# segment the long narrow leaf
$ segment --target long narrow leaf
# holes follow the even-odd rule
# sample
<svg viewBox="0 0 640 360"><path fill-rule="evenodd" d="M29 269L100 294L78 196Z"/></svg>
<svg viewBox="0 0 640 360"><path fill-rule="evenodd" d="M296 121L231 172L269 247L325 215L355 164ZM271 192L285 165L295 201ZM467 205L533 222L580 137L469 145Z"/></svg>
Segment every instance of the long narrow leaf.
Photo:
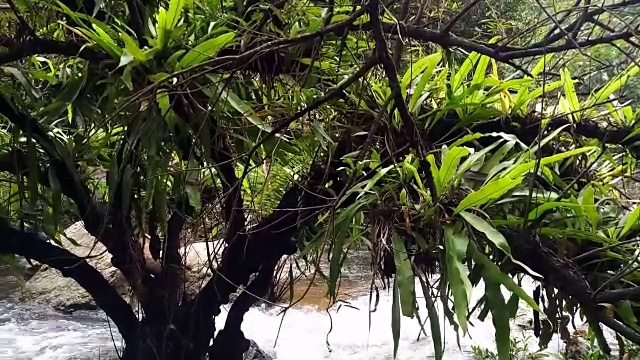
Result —
<svg viewBox="0 0 640 360"><path fill-rule="evenodd" d="M467 319L468 307L471 296L472 287L463 264L463 260L465 256L469 242L467 235L459 227L455 227L447 224L444 228L445 248L446 256L447 278L449 284L453 295L455 312L458 323L464 334L467 332Z"/></svg>

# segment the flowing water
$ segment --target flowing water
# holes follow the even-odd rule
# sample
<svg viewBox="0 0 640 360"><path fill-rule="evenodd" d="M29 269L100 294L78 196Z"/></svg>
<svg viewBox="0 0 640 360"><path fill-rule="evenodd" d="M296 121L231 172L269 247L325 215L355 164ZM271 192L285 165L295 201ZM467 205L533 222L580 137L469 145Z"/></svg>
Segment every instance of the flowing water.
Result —
<svg viewBox="0 0 640 360"><path fill-rule="evenodd" d="M391 294L385 291L381 295L376 311L369 316L369 299L367 294L352 295L348 304L338 304L327 311L323 307L322 296L310 296L307 302L287 311L283 318L279 307L255 307L246 314L243 327L246 336L254 340L267 352L279 360L364 359L371 360L393 359L393 340L391 326ZM0 360L29 360L115 359L114 348L120 346L120 337L101 311L85 312L76 312L72 315L62 314L41 306L25 305L9 297L0 300ZM489 348L494 348L494 335L490 317L483 322L474 321L467 337L460 339L461 349L457 346L455 334L452 328L446 327L443 335L446 346L445 360L472 359L471 345L475 344ZM403 318L397 358L402 360L425 359L434 358L431 338L423 334L418 341L420 326L416 319ZM0 295L11 292L7 283L15 285L5 277L4 284L0 281ZM422 299L418 299L423 321L427 313ZM365 284L354 281L350 287L368 288ZM551 350L556 351L560 344L555 338L551 344ZM474 298L480 297L483 291L480 287L474 293ZM514 325L514 335L524 334ZM221 324L225 316L224 310L217 323ZM321 292L312 288L311 294ZM430 333L428 320L425 329Z"/></svg>

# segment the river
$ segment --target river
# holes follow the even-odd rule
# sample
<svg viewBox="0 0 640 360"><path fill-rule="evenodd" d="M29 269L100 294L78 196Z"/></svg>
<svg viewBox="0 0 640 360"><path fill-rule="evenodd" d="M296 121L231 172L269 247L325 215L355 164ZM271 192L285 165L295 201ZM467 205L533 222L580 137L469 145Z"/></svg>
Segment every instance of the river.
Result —
<svg viewBox="0 0 640 360"><path fill-rule="evenodd" d="M393 344L391 328L391 294L385 291L381 295L377 310L371 314L371 323L369 324L368 306L369 300L366 294L352 295L349 305L336 305L327 311L320 306L321 300L311 300L281 315L278 307L256 307L248 312L243 323L243 329L247 337L252 339L277 360L336 360L340 359L373 360L393 359ZM100 311L82 311L67 315L39 306L20 303L12 296L5 296L0 302L0 360L33 360L114 359L114 348L120 345L120 338L113 326ZM472 359L471 346L475 344L492 349L494 334L490 316L484 322L474 321L468 336L461 339L461 350L457 346L454 330L445 326L444 339L446 346L445 359L451 360ZM431 338L423 336L418 340L420 327L416 319L402 318L401 333L397 360L434 359ZM4 285L0 280L0 293L8 294L16 285L4 276ZM550 345L550 350L557 351L561 342L555 338ZM418 300L422 316L426 320L426 312L423 299ZM527 335L514 324L513 333L517 336ZM482 295L482 288L477 288L473 297L477 299ZM220 325L226 316L224 310L217 321ZM535 349L535 339L531 338L532 349ZM352 284L361 288L365 284Z"/></svg>

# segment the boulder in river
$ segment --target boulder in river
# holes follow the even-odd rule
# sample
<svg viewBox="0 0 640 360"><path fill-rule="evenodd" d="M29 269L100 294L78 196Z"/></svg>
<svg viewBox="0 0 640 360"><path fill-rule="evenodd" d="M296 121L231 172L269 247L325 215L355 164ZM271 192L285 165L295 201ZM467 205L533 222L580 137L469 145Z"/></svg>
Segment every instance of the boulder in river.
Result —
<svg viewBox="0 0 640 360"><path fill-rule="evenodd" d="M85 309L95 309L96 305L90 295L72 279L64 277L60 272L47 266L42 266L34 275L29 278L21 289L19 294L20 300L49 305L59 310L70 311ZM59 245L80 257L85 257L88 263L98 270L123 297L129 300L129 286L120 271L111 265L111 255L107 252L105 247L86 231L82 222L76 222L64 231ZM195 293L203 286L210 275L206 243L193 243L182 248L181 253L184 258L187 271L186 278L185 291L189 293Z"/></svg>
<svg viewBox="0 0 640 360"><path fill-rule="evenodd" d="M243 356L243 360L274 360L271 356L261 349L255 341L251 340L249 340L250 344L249 349L245 352Z"/></svg>

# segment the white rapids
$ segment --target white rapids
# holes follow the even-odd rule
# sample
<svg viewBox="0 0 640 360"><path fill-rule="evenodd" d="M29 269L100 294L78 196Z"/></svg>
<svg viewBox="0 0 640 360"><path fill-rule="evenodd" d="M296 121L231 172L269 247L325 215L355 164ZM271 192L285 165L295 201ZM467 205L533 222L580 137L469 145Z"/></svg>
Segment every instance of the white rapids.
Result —
<svg viewBox="0 0 640 360"><path fill-rule="evenodd" d="M369 296L358 297L347 306L335 306L327 312L308 307L289 309L283 319L279 308L254 308L246 314L243 329L247 338L252 339L277 360L336 360L340 359L381 360L393 359L393 339L391 329L391 294L384 292L369 324ZM0 360L27 360L118 359L113 350L122 344L117 331L101 312L77 312L72 315L65 315L39 307L20 304L5 299L0 302ZM461 350L458 348L455 333L451 327L444 327L443 340L446 344L445 360L472 359L471 346L475 344L490 349L494 349L494 332L490 317L483 322L474 320L467 336L460 339ZM403 318L401 322L401 333L397 360L434 359L434 353L431 338L423 335L417 340L420 328L416 319ZM560 340L553 338L549 353L557 352L560 347ZM427 317L423 299L419 298L421 317L424 321ZM520 336L528 335L514 325L512 335ZM218 328L223 324L225 316L225 310L217 320ZM474 299L482 295L482 288L474 290ZM531 335L531 349L536 349L535 340ZM428 320L425 329L429 335Z"/></svg>

